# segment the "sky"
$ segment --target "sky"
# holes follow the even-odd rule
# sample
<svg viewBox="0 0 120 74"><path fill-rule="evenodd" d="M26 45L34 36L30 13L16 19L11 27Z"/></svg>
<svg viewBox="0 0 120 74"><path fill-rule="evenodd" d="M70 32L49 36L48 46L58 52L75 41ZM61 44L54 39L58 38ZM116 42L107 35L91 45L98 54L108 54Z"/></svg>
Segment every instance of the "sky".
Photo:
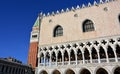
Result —
<svg viewBox="0 0 120 74"><path fill-rule="evenodd" d="M30 40L30 32L32 31L32 27L39 13L41 12L45 13L59 10L68 8L75 7L78 5L82 5L84 3L93 2L94 0L0 0L0 57L4 57L2 58L8 57L12 57L17 59L23 62L23 63L27 63L28 52ZM96 0L97 1L99 0Z"/></svg>

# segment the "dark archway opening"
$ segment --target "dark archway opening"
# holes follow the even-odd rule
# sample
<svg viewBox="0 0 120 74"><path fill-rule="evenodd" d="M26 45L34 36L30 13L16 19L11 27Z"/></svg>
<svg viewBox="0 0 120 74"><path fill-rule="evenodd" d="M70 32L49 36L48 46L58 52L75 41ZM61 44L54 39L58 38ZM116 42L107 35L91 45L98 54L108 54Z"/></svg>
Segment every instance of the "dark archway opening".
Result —
<svg viewBox="0 0 120 74"><path fill-rule="evenodd" d="M120 74L120 67L119 67L114 70L114 74Z"/></svg>
<svg viewBox="0 0 120 74"><path fill-rule="evenodd" d="M50 55L48 51L46 54L45 62L48 63L50 59Z"/></svg>
<svg viewBox="0 0 120 74"><path fill-rule="evenodd" d="M85 60L89 60L90 59L90 55L88 49L86 47L84 52Z"/></svg>
<svg viewBox="0 0 120 74"><path fill-rule="evenodd" d="M120 46L118 45L116 45L116 51L117 57L120 57Z"/></svg>
<svg viewBox="0 0 120 74"><path fill-rule="evenodd" d="M115 57L114 54L113 50L109 45L107 49L108 57L110 58L114 58Z"/></svg>
<svg viewBox="0 0 120 74"><path fill-rule="evenodd" d="M49 74L45 71L43 71L39 74Z"/></svg>
<svg viewBox="0 0 120 74"><path fill-rule="evenodd" d="M81 49L78 49L77 54L77 60L82 60L83 58L82 59L82 54L80 50Z"/></svg>
<svg viewBox="0 0 120 74"><path fill-rule="evenodd" d="M103 48L104 47L100 47L99 52L101 60L102 58L106 58L105 52Z"/></svg>
<svg viewBox="0 0 120 74"><path fill-rule="evenodd" d="M43 52L40 56L40 61L38 62L43 63L44 63L44 55Z"/></svg>
<svg viewBox="0 0 120 74"><path fill-rule="evenodd" d="M80 74L91 74L89 70L85 69L83 69Z"/></svg>
<svg viewBox="0 0 120 74"><path fill-rule="evenodd" d="M97 70L96 74L108 74L108 73L105 69L101 68Z"/></svg>
<svg viewBox="0 0 120 74"><path fill-rule="evenodd" d="M54 51L52 54L51 60L52 58L52 62L55 62L56 60L56 55Z"/></svg>
<svg viewBox="0 0 120 74"><path fill-rule="evenodd" d="M57 70L56 70L52 73L55 74L62 74Z"/></svg>
<svg viewBox="0 0 120 74"><path fill-rule="evenodd" d="M98 59L98 57L96 49L93 47L92 50L92 59Z"/></svg>
<svg viewBox="0 0 120 74"><path fill-rule="evenodd" d="M66 74L74 74L76 73L72 70L71 69L67 70Z"/></svg>
<svg viewBox="0 0 120 74"><path fill-rule="evenodd" d="M70 56L70 60L73 61L75 61L75 55L73 50L71 50Z"/></svg>
<svg viewBox="0 0 120 74"><path fill-rule="evenodd" d="M58 54L58 58L57 62L62 62L62 54L59 50Z"/></svg>
<svg viewBox="0 0 120 74"><path fill-rule="evenodd" d="M65 49L64 56L64 61L69 61L68 53Z"/></svg>

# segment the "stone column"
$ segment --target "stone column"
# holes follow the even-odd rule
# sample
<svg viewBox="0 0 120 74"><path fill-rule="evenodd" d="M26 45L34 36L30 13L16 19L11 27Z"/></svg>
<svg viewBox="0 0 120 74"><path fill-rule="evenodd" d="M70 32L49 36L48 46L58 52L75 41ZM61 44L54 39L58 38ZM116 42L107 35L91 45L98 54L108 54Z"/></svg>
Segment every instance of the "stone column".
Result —
<svg viewBox="0 0 120 74"><path fill-rule="evenodd" d="M90 63L92 63L92 52L90 50Z"/></svg>
<svg viewBox="0 0 120 74"><path fill-rule="evenodd" d="M52 63L51 56L51 52L50 54L49 65L50 67L51 65L51 61Z"/></svg>
<svg viewBox="0 0 120 74"><path fill-rule="evenodd" d="M104 48L107 61L107 63L109 63L109 59L107 51L107 48L106 47L102 47Z"/></svg>
<svg viewBox="0 0 120 74"><path fill-rule="evenodd" d="M77 53L75 53L75 54L76 66L77 64Z"/></svg>
<svg viewBox="0 0 120 74"><path fill-rule="evenodd" d="M56 54L56 65L57 67L58 55L58 54Z"/></svg>
<svg viewBox="0 0 120 74"><path fill-rule="evenodd" d="M46 59L44 54L44 67L46 62L45 61Z"/></svg>
<svg viewBox="0 0 120 74"><path fill-rule="evenodd" d="M62 52L62 65L64 65L64 54Z"/></svg>
<svg viewBox="0 0 120 74"><path fill-rule="evenodd" d="M97 56L98 60L98 63L101 63L100 58L99 47L95 47L97 54L98 58Z"/></svg>
<svg viewBox="0 0 120 74"><path fill-rule="evenodd" d="M82 52L83 64L85 64L85 61L84 52Z"/></svg>
<svg viewBox="0 0 120 74"><path fill-rule="evenodd" d="M40 57L38 57L38 68L40 65Z"/></svg>
<svg viewBox="0 0 120 74"><path fill-rule="evenodd" d="M115 57L115 61L118 62L118 58L117 57L115 45L113 46L112 46Z"/></svg>
<svg viewBox="0 0 120 74"><path fill-rule="evenodd" d="M98 49L97 53L98 57L98 63L101 63L100 58L100 54Z"/></svg>
<svg viewBox="0 0 120 74"><path fill-rule="evenodd" d="M70 55L70 52L68 53L69 61L69 66L71 61Z"/></svg>

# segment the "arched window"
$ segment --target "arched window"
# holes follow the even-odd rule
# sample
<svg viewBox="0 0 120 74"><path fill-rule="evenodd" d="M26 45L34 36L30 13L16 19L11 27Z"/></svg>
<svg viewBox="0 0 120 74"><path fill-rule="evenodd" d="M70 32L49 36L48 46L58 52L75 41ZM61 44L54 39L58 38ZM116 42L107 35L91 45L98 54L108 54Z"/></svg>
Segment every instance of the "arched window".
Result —
<svg viewBox="0 0 120 74"><path fill-rule="evenodd" d="M82 51L81 53L80 49L78 49L77 54L77 60L82 60Z"/></svg>
<svg viewBox="0 0 120 74"><path fill-rule="evenodd" d="M60 71L56 70L51 74L61 74Z"/></svg>
<svg viewBox="0 0 120 74"><path fill-rule="evenodd" d="M92 50L92 59L97 59L98 57L96 49L93 47Z"/></svg>
<svg viewBox="0 0 120 74"><path fill-rule="evenodd" d="M69 56L67 51L65 49L64 56L64 61L69 61Z"/></svg>
<svg viewBox="0 0 120 74"><path fill-rule="evenodd" d="M106 58L105 52L103 48L103 47L100 46L99 52L100 56L100 59Z"/></svg>
<svg viewBox="0 0 120 74"><path fill-rule="evenodd" d="M101 68L97 70L96 74L108 74L108 73L105 69Z"/></svg>
<svg viewBox="0 0 120 74"><path fill-rule="evenodd" d="M87 48L85 48L84 53L85 60L89 60L90 58L90 54Z"/></svg>
<svg viewBox="0 0 120 74"><path fill-rule="evenodd" d="M54 37L63 36L63 28L62 27L58 25L58 26L55 27L53 34Z"/></svg>
<svg viewBox="0 0 120 74"><path fill-rule="evenodd" d="M40 56L40 61L38 62L43 63L44 63L44 55L43 52Z"/></svg>
<svg viewBox="0 0 120 74"><path fill-rule="evenodd" d="M120 24L120 13L118 18L119 22Z"/></svg>
<svg viewBox="0 0 120 74"><path fill-rule="evenodd" d="M75 54L73 50L71 50L70 55L70 59L71 61L75 61Z"/></svg>
<svg viewBox="0 0 120 74"><path fill-rule="evenodd" d="M57 55L58 55L58 59L57 60L58 62L62 62L62 53L59 51Z"/></svg>
<svg viewBox="0 0 120 74"><path fill-rule="evenodd" d="M83 32L95 31L93 30L95 30L94 27L94 23L90 20L85 20L83 23L82 28L83 26Z"/></svg>
<svg viewBox="0 0 120 74"><path fill-rule="evenodd" d="M45 61L47 64L49 63L50 55L48 51L46 54Z"/></svg>
<svg viewBox="0 0 120 74"><path fill-rule="evenodd" d="M55 62L56 60L56 55L54 51L53 50L51 58L52 62Z"/></svg>
<svg viewBox="0 0 120 74"><path fill-rule="evenodd" d="M75 72L73 70L69 69L68 69L65 74L75 74Z"/></svg>

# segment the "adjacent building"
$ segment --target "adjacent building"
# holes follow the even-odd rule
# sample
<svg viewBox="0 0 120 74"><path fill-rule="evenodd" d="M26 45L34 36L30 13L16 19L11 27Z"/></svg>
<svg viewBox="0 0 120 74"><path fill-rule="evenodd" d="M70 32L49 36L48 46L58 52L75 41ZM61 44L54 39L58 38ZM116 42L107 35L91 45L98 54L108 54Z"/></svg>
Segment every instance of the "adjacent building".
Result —
<svg viewBox="0 0 120 74"><path fill-rule="evenodd" d="M120 74L120 23L120 0L99 0L99 2L94 1L93 3L88 3L88 5L77 6L70 9L63 10L63 8L61 11L53 12L50 14L48 13L47 15L41 13L38 17L33 27L33 29L31 33L30 46L28 62L34 69L36 66L36 74Z"/></svg>
<svg viewBox="0 0 120 74"><path fill-rule="evenodd" d="M28 65L22 64L22 62L16 59L10 57L8 58L0 58L0 74L33 74L33 72L32 67Z"/></svg>
<svg viewBox="0 0 120 74"><path fill-rule="evenodd" d="M39 23L40 21L38 17L32 29L30 40L30 44L28 56L28 64L30 64L34 70L38 64L37 63L38 59L37 61L38 48L38 44L39 40L38 42L39 38L38 35L39 37L39 28L40 30L39 25Z"/></svg>

